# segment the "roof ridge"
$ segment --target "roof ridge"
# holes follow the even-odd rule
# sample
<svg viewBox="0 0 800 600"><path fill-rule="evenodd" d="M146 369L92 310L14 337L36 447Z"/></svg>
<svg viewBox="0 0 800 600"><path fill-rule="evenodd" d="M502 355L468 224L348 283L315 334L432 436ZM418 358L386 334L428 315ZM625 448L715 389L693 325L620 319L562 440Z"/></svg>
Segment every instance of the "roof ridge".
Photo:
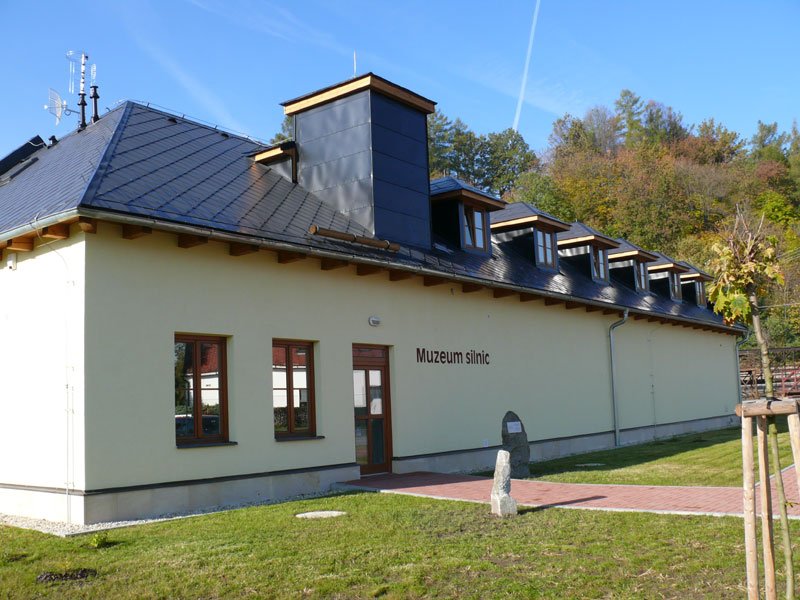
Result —
<svg viewBox="0 0 800 600"><path fill-rule="evenodd" d="M78 201L77 206L79 209L90 198L94 195L102 180L105 173L109 166L111 157L121 137L128 119L135 103L131 101L125 101L124 105L123 112L116 124L114 131L106 146L94 171Z"/></svg>

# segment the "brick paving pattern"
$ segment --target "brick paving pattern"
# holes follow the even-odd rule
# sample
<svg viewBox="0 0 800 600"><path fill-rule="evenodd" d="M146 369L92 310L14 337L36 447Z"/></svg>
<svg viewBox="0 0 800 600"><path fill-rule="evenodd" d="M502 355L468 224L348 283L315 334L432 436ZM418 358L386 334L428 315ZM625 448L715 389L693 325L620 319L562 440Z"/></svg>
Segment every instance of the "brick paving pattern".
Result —
<svg viewBox="0 0 800 600"><path fill-rule="evenodd" d="M741 516L743 511L742 489L730 487L703 487L579 484L514 479L510 493L520 506L550 507L724 516ZM426 472L374 476L346 482L346 487L374 491L422 496L434 498L488 503L493 479L484 477ZM793 466L783 471L784 486L788 500L797 503L800 498ZM800 504L796 504L788 508L790 518L800 518ZM778 513L773 480L773 512L777 517Z"/></svg>

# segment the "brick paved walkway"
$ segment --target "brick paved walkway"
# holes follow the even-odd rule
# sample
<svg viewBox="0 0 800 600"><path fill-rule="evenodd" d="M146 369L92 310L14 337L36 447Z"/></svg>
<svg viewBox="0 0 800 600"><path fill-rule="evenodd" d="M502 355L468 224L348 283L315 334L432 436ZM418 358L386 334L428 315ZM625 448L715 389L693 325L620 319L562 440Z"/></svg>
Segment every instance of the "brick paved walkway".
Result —
<svg viewBox="0 0 800 600"><path fill-rule="evenodd" d="M619 485L558 483L515 479L512 483L511 494L520 506L553 507L600 510L709 515L717 516L742 515L742 488ZM488 503L492 485L491 478L464 475L417 472L406 474L386 474L347 482L343 485L348 488L420 496L434 498ZM788 500L797 502L799 498L793 466L783 472L784 485ZM789 507L790 518L800 518L800 503ZM773 482L773 495L774 515L778 515Z"/></svg>

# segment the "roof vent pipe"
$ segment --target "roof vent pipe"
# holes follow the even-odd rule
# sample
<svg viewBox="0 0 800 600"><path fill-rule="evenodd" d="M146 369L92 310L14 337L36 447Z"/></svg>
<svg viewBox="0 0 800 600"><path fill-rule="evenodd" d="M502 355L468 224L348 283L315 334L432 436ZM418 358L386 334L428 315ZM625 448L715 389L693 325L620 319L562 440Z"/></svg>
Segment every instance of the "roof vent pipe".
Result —
<svg viewBox="0 0 800 600"><path fill-rule="evenodd" d="M614 435L615 447L620 447L620 437L619 416L617 396L615 355L615 351L614 330L627 322L629 314L629 310L625 309L622 319L618 320L609 327L610 366L613 416Z"/></svg>
<svg viewBox="0 0 800 600"><path fill-rule="evenodd" d="M97 85L90 85L90 98L92 101L92 113L91 122L95 123L99 120L98 101L99 100L98 87Z"/></svg>

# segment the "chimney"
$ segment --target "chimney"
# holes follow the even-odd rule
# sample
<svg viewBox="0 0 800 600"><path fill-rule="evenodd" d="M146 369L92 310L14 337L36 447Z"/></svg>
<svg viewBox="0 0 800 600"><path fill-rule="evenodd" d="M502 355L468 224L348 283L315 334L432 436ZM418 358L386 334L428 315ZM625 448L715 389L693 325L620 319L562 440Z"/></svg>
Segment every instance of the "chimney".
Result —
<svg viewBox="0 0 800 600"><path fill-rule="evenodd" d="M427 141L427 115L435 110L434 102L373 74L364 75L283 103L285 115L294 116L294 134L298 157L297 176L299 184L325 202L369 229L376 237L426 249L431 247L431 230Z"/></svg>
<svg viewBox="0 0 800 600"><path fill-rule="evenodd" d="M96 123L99 119L98 108L98 99L99 101L98 86L96 85L90 85L90 99L92 99L92 103L93 111L91 121L92 123Z"/></svg>

